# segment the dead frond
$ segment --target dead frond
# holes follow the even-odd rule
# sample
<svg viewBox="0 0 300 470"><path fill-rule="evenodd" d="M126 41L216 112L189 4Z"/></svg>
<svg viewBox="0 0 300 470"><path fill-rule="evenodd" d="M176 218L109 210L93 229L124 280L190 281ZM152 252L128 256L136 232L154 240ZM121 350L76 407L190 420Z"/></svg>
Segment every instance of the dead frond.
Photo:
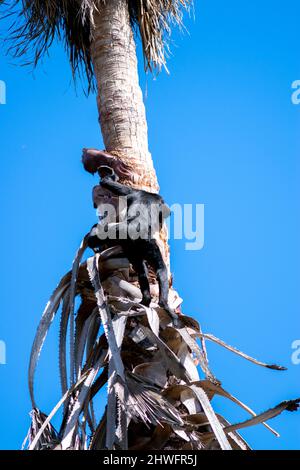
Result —
<svg viewBox="0 0 300 470"><path fill-rule="evenodd" d="M88 79L88 91L95 90L94 72L91 55L91 43L93 36L94 16L102 0L62 0L58 1L46 0L12 0L5 2L0 2L0 8L4 17L10 17L9 41L8 52L16 58L23 58L25 66L31 64L35 67L43 56L48 54L49 48L57 40L62 42L67 53L74 78L77 76ZM190 0L128 0L128 6L131 24L134 29L135 25L141 36L145 61L145 69L154 70L159 70L163 67L166 68L166 54L169 48L168 43L172 25L177 24L182 27L183 10L189 10Z"/></svg>
<svg viewBox="0 0 300 470"><path fill-rule="evenodd" d="M153 301L149 308L140 304L141 295L139 290L134 284L134 278L119 249L108 249L81 263L86 246L85 238L74 260L72 270L64 276L48 302L36 334L32 349L29 371L29 385L33 409L31 414L32 422L27 437L29 449L129 449L136 450L165 449L249 449L248 445L238 433L239 429L261 423L274 434L279 435L265 422L285 410L293 411L298 408L299 400L286 401L259 415L224 389L210 370L204 340L212 340L226 347L225 343L209 334L202 333L199 323L181 313L175 326L168 314ZM60 311L59 365L62 388L62 397L47 416L38 409L34 393L34 374L43 344L54 317ZM223 417L215 413L211 402L215 394L228 399L250 414L250 419L232 425ZM107 384L107 405L100 421L95 412L94 399L105 384ZM53 428L51 421L61 407L63 414L59 430ZM232 348L228 348L259 365L266 365ZM67 348L67 335L68 327L71 344ZM77 296L81 301L75 313L75 308Z"/></svg>
<svg viewBox="0 0 300 470"><path fill-rule="evenodd" d="M183 27L183 13L185 9L188 12L193 0L128 0L130 16L132 24L137 26L139 30L142 43L145 61L145 68L151 71L155 69L159 70L163 67L167 70L166 60L169 52L169 40L171 33L172 26L177 25L181 28Z"/></svg>

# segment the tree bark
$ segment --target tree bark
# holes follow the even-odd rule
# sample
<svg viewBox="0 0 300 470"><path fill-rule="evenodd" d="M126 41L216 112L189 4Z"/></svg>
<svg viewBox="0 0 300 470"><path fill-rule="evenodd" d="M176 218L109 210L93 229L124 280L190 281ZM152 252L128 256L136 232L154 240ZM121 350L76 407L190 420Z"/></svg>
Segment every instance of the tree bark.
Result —
<svg viewBox="0 0 300 470"><path fill-rule="evenodd" d="M158 192L158 185L151 155L148 149L148 134L145 108L141 89L139 83L136 51L136 47L130 23L127 0L110 0L100 4L99 9L94 16L94 29L91 49L98 90L97 100L99 115L99 120L106 150L111 154L116 156L130 167L131 179L127 183L139 189L143 189L153 192Z"/></svg>
<svg viewBox="0 0 300 470"><path fill-rule="evenodd" d="M152 192L158 192L159 188L151 155L148 148L148 132L145 109L142 92L139 84L136 46L130 22L127 0L109 0L104 3L100 2L99 9L94 15L94 23L91 50L98 91L97 101L100 125L106 151L115 156L129 169L128 176L120 175L121 182L139 189L143 189ZM165 226L160 232L161 250L170 274L170 266L167 228Z"/></svg>

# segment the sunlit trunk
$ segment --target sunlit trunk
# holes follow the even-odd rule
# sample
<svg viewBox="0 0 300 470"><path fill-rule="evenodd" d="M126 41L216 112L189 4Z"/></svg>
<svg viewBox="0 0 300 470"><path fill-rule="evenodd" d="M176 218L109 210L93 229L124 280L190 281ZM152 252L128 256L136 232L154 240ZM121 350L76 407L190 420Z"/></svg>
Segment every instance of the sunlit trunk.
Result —
<svg viewBox="0 0 300 470"><path fill-rule="evenodd" d="M98 89L98 95L97 100L100 124L105 147L109 153L115 155L130 167L131 179L121 181L137 188L154 192L158 192L158 185L151 155L148 148L148 133L145 108L141 89L139 83L136 51L136 47L130 23L127 1L123 0L112 0L100 5L99 10L94 16L94 29L92 47L92 55ZM169 265L169 253L166 228L161 231L162 249L166 263Z"/></svg>
<svg viewBox="0 0 300 470"><path fill-rule="evenodd" d="M108 152L116 155L130 166L133 174L135 186L147 189L153 192L158 190L157 180L148 146L148 135L145 108L141 89L139 84L135 41L130 24L127 2L123 0L110 0L100 6L94 18L95 24L92 48L92 56L98 88L98 101L99 119L105 147Z"/></svg>

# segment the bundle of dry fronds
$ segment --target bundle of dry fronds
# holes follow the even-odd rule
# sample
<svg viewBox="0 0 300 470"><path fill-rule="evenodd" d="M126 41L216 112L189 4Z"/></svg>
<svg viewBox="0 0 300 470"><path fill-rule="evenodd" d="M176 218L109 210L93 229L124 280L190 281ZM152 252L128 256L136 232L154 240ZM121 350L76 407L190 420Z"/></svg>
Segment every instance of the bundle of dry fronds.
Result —
<svg viewBox="0 0 300 470"><path fill-rule="evenodd" d="M43 314L32 348L29 371L29 385L33 410L31 414L32 422L28 435L28 449L120 449L143 450L166 449L250 449L237 430L261 423L274 434L279 435L265 422L286 410L295 411L300 400L282 402L278 406L258 415L247 406L224 389L210 370L206 350L206 340L211 340L258 365L280 370L285 368L259 362L211 335L203 333L198 322L190 317L180 314L178 326L174 327L167 313L155 303L155 285L153 289L154 300L150 307L141 306L141 292L134 282L134 274L119 247L110 248L82 262L82 258L87 246L85 237L74 261L72 270L63 277L50 299ZM34 394L34 376L38 359L48 331L61 304L60 318L59 360L62 398L47 416L38 409ZM248 420L233 424L214 412L211 401L216 394L233 402L248 412L250 416ZM105 384L107 384L107 405L102 418L97 420L94 399ZM62 406L64 411L58 432L52 427L51 420ZM170 303L173 310L178 309L181 300L175 291L170 289ZM75 317L76 297L82 299ZM70 344L67 349L68 328Z"/></svg>
<svg viewBox="0 0 300 470"><path fill-rule="evenodd" d="M7 13L15 17L14 22L10 28L12 45L9 50L15 57L27 56L28 63L36 65L56 39L63 41L71 64L73 75L85 73L90 88L94 88L94 76L91 53L91 42L93 38L94 16L103 0L62 0L58 1L40 0L12 0L5 2L0 2L5 4ZM182 27L182 10L189 10L190 0L128 0L128 6L131 24L139 30L142 42L145 61L145 68L151 70L166 67L166 51L168 51L168 39L171 33L171 24L177 24Z"/></svg>

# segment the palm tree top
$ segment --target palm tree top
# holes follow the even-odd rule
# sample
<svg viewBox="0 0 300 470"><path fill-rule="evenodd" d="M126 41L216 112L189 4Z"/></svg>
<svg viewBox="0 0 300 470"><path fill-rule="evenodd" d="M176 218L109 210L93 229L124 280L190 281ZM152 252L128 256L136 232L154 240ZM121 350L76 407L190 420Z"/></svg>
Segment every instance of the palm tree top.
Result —
<svg viewBox="0 0 300 470"><path fill-rule="evenodd" d="M12 42L9 51L15 57L27 57L26 63L36 65L48 50L55 39L63 41L71 66L73 75L85 76L88 80L89 88L93 87L94 74L92 65L90 47L93 36L93 21L94 15L103 0L13 0L5 2L0 0L0 8L8 9L8 14L13 18L9 38ZM168 49L168 38L171 32L171 25L176 24L182 26L183 11L189 9L192 0L123 0L128 2L129 15L132 27L139 32L142 42L146 70L159 70L166 65L166 53Z"/></svg>

